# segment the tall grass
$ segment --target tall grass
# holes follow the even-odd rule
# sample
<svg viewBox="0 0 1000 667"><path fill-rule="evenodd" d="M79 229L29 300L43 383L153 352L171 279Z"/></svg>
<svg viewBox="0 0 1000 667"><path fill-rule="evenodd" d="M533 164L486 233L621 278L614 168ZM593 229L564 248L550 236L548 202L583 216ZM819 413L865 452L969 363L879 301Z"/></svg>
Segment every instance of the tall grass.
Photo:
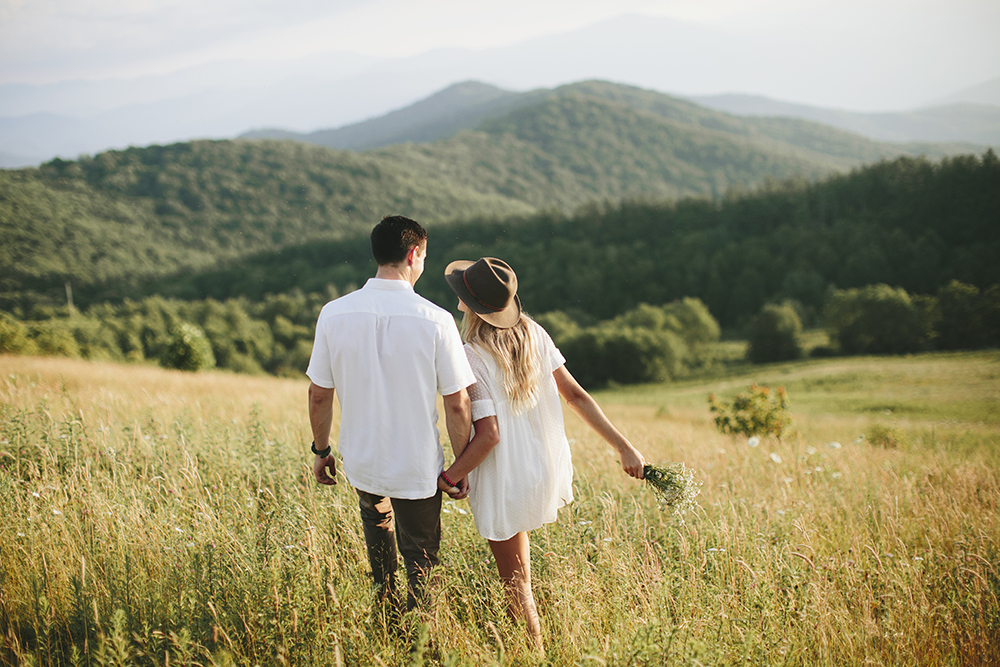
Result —
<svg viewBox="0 0 1000 667"><path fill-rule="evenodd" d="M612 450L570 414L566 417L574 455L576 498L555 523L532 533L533 580L547 647L544 657L534 655L522 629L506 617L503 593L487 544L477 535L466 503L445 502L442 559L431 603L395 627L373 607L368 569L354 494L344 480L331 490L312 482L304 382L214 373L188 374L141 367L22 357L0 357L0 662L27 665L411 665L606 664L995 665L1000 655L1000 417L1000 354L806 362L757 369L755 376L617 390L598 396L611 417L652 462L684 461L703 481L700 509L680 524L657 508L655 495L621 473ZM784 439L764 438L758 447L714 431L705 399L710 390L725 398L753 381L788 386L794 421ZM876 443L863 434L876 425L899 436Z"/></svg>

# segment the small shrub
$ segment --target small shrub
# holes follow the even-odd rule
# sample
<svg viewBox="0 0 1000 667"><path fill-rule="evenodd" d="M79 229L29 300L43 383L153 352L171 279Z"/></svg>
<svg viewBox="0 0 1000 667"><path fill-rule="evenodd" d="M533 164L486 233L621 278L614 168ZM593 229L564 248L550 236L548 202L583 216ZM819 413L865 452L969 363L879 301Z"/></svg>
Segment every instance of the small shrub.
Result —
<svg viewBox="0 0 1000 667"><path fill-rule="evenodd" d="M161 360L163 366L180 370L195 371L215 367L215 360L210 343L201 329L194 325L186 322L182 322L175 326L171 333L171 340Z"/></svg>
<svg viewBox="0 0 1000 667"><path fill-rule="evenodd" d="M873 445L888 448L897 448L902 441L902 436L898 429L882 424L875 423L869 426L866 432L866 439Z"/></svg>
<svg viewBox="0 0 1000 667"><path fill-rule="evenodd" d="M740 434L748 436L772 434L779 438L792 420L788 411L789 401L784 387L779 387L773 396L770 388L762 385L752 384L748 391L738 394L731 403L720 402L713 394L709 396L710 411L714 414L714 421L720 432L727 434Z"/></svg>

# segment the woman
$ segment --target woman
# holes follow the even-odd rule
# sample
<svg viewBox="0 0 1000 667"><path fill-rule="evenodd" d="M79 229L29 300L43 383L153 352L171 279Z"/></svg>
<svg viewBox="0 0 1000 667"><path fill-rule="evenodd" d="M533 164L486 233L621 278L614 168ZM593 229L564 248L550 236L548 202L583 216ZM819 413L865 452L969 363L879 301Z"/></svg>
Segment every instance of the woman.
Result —
<svg viewBox="0 0 1000 667"><path fill-rule="evenodd" d="M572 501L572 467L559 399L560 395L582 419L619 452L623 471L640 480L643 475L644 457L612 424L595 401L575 380L564 365L565 360L543 328L522 313L514 270L497 258L483 258L477 261L455 261L446 268L445 279L459 298L459 310L464 313L463 332L465 350L478 382L469 388L475 434L450 467L442 473L438 486L453 497L463 497L458 485L469 476L469 498L478 531L487 539L511 598L508 610L515 618L524 619L532 642L542 649L540 624L531 588L528 531L555 520L558 508Z"/></svg>

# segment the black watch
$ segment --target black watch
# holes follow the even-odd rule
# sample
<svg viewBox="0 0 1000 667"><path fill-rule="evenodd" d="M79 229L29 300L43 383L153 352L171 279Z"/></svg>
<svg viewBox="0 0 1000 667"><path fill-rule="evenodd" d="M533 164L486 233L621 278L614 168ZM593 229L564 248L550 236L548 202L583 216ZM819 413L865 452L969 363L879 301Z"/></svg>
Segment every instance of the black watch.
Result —
<svg viewBox="0 0 1000 667"><path fill-rule="evenodd" d="M311 447L311 451L316 455L322 458L326 458L330 454L331 450L330 446L323 450L317 450L315 445L315 441L313 441Z"/></svg>

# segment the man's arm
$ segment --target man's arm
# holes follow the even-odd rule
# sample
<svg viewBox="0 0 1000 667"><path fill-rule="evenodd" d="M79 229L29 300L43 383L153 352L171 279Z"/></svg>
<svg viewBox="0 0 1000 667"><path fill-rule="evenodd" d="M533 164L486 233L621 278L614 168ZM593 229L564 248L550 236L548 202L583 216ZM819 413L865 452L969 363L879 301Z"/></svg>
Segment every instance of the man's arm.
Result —
<svg viewBox="0 0 1000 667"><path fill-rule="evenodd" d="M314 383L310 383L308 398L309 414L315 449L321 452L329 447L330 436L333 418L333 403L336 389L320 387ZM318 483L326 485L336 484L336 469L335 460L331 451L326 457L315 456L313 464L314 474Z"/></svg>
<svg viewBox="0 0 1000 667"><path fill-rule="evenodd" d="M471 427L471 402L468 396L467 390L463 388L458 392L443 397L446 427L455 457L458 458L469 442ZM456 482L461 493L451 496L457 499L466 497L468 490L468 482L465 478Z"/></svg>

